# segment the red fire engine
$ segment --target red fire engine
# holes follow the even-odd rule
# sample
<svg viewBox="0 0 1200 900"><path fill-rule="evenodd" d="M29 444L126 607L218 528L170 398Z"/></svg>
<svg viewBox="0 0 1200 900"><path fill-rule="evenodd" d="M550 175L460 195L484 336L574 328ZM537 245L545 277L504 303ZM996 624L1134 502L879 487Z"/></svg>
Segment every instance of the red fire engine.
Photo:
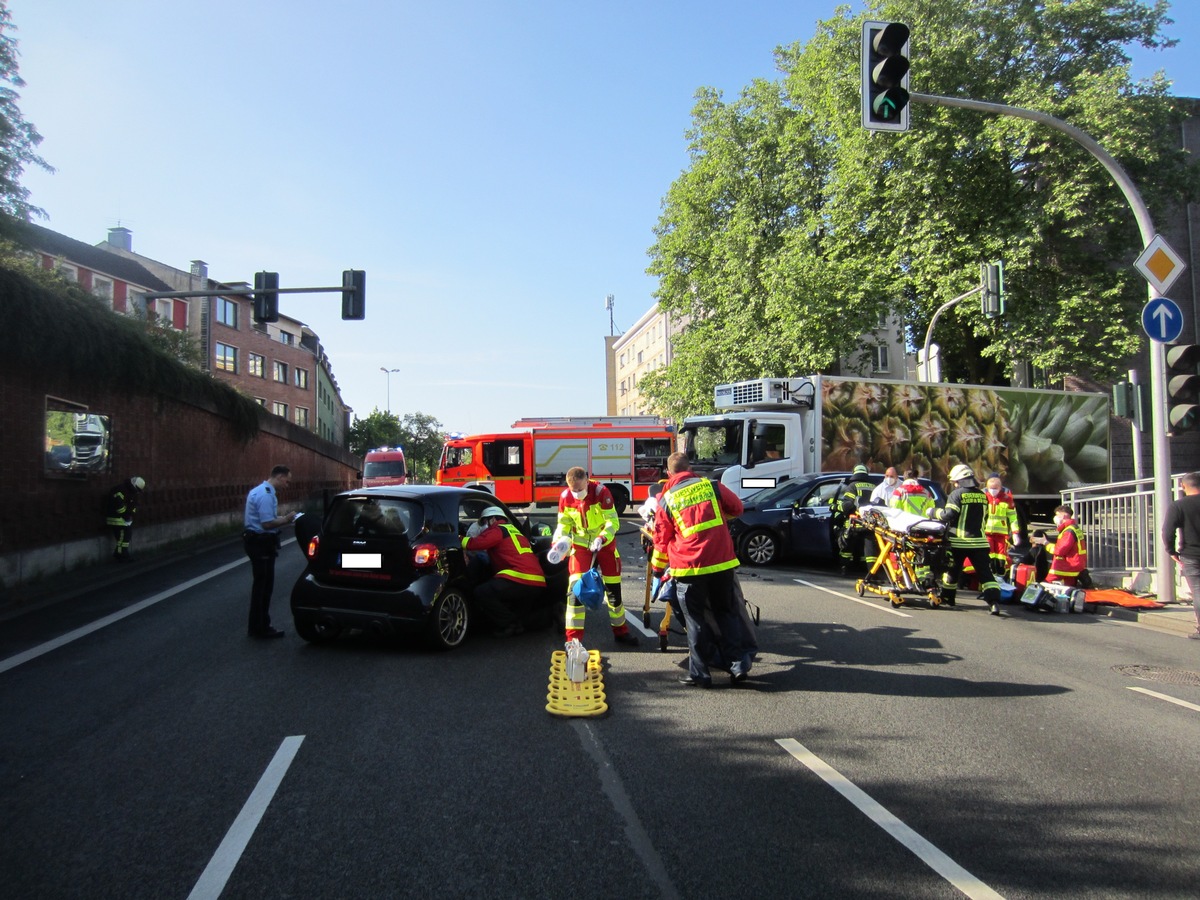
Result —
<svg viewBox="0 0 1200 900"><path fill-rule="evenodd" d="M567 417L519 420L511 425L515 432L466 436L450 435L445 442L436 475L436 484L483 486L509 505L555 504L565 486L566 471L576 465L585 468L590 477L609 488L619 514L632 502L641 503L647 498L649 486L666 477L666 459L674 448L674 429L662 419L650 416L625 417Z"/></svg>

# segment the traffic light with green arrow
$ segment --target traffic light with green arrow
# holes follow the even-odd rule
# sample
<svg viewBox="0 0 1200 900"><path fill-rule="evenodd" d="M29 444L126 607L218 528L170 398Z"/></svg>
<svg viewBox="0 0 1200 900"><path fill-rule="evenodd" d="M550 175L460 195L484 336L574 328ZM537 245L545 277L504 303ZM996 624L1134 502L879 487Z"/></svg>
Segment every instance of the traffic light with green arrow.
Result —
<svg viewBox="0 0 1200 900"><path fill-rule="evenodd" d="M861 56L862 84L862 125L869 130L907 131L909 127L908 103L909 99L909 27L899 22L863 22Z"/></svg>

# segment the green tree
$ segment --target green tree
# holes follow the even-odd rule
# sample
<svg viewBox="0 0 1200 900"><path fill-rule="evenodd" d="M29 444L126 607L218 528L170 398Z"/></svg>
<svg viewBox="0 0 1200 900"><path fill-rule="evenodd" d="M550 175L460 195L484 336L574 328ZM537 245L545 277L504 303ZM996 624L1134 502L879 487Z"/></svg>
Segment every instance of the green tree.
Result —
<svg viewBox="0 0 1200 900"><path fill-rule="evenodd" d="M349 429L347 437L350 452L358 456L363 456L370 449L401 444L401 426L397 416L389 412L380 411L377 406L366 418L356 417Z"/></svg>
<svg viewBox="0 0 1200 900"><path fill-rule="evenodd" d="M400 442L404 449L406 465L411 480L421 483L432 483L444 442L445 428L436 418L416 411L416 413L405 414L400 424Z"/></svg>
<svg viewBox="0 0 1200 900"><path fill-rule="evenodd" d="M436 418L420 412L405 414L402 419L393 413L381 411L376 407L368 417L355 419L349 430L348 443L350 451L361 457L369 450L381 447L402 447L410 480L419 483L432 483L444 440L444 427Z"/></svg>
<svg viewBox="0 0 1200 900"><path fill-rule="evenodd" d="M1136 323L1146 288L1130 266L1140 239L1127 203L1100 164L1066 135L1026 120L918 104L911 106L912 130L901 134L868 132L860 126L859 50L863 18L907 22L913 31L913 91L995 101L1045 111L1090 133L1127 168L1154 212L1200 195L1200 171L1175 144L1181 112L1161 76L1135 84L1128 75L1127 45L1164 46L1165 1L1111 3L1106 0L982 0L886 0L855 16L844 6L806 43L776 50L780 81L755 81L731 104L710 88L699 91L689 137L691 165L668 189L648 271L660 279L656 295L663 310L690 320L671 364L645 377L639 385L663 415L708 408L713 384L725 380L830 370L885 313L900 312L918 345L936 307L976 284L981 261L1004 260L1009 313L999 323L980 317L977 303L962 303L938 321L944 378L985 383L1001 383L1021 359L1054 373L1111 378L1141 344Z"/></svg>
<svg viewBox="0 0 1200 900"><path fill-rule="evenodd" d="M0 234L12 234L18 223L27 222L34 216L45 217L44 211L29 204L29 190L20 184L26 166L35 165L47 171L54 171L34 150L43 140L35 127L24 119L18 106L19 94L17 90L26 84L19 76L17 40L11 34L17 29L12 23L6 0L0 0Z"/></svg>

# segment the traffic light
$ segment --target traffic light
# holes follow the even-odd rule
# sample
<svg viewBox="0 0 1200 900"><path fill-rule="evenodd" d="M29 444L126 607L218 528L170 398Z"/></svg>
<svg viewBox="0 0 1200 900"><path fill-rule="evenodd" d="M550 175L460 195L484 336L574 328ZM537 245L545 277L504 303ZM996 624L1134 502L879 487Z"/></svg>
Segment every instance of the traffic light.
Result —
<svg viewBox="0 0 1200 900"><path fill-rule="evenodd" d="M908 103L909 99L909 27L903 23L864 22L862 32L861 62L862 76L862 127L872 130L907 131L909 127Z"/></svg>
<svg viewBox="0 0 1200 900"><path fill-rule="evenodd" d="M1113 405L1113 416L1131 419L1134 425L1139 431L1146 432L1151 428L1151 394L1149 385L1141 383L1134 384L1123 380L1112 387Z"/></svg>
<svg viewBox="0 0 1200 900"><path fill-rule="evenodd" d="M344 270L343 275L342 290L342 320L361 320L365 318L365 270Z"/></svg>
<svg viewBox="0 0 1200 900"><path fill-rule="evenodd" d="M256 323L271 322L277 322L279 317L278 306L278 299L279 277L277 272L257 272L255 276L253 301L254 309L253 318Z"/></svg>
<svg viewBox="0 0 1200 900"><path fill-rule="evenodd" d="M984 315L989 318L994 318L1004 315L1005 307L1003 288L1003 263L998 264L983 264L981 269L982 299L982 310Z"/></svg>
<svg viewBox="0 0 1200 900"><path fill-rule="evenodd" d="M1168 402L1168 415L1171 433L1177 433L1194 428L1200 421L1200 374L1197 369L1197 364L1200 360L1200 345L1176 344L1166 346Z"/></svg>

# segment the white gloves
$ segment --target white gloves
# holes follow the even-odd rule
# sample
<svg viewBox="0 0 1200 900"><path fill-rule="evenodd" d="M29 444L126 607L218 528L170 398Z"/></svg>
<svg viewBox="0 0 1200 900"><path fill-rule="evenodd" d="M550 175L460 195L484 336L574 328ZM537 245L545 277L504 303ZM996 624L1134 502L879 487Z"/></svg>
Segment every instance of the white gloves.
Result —
<svg viewBox="0 0 1200 900"><path fill-rule="evenodd" d="M590 549L593 553L599 551L604 545L604 539L602 536L594 539L590 545Z"/></svg>

